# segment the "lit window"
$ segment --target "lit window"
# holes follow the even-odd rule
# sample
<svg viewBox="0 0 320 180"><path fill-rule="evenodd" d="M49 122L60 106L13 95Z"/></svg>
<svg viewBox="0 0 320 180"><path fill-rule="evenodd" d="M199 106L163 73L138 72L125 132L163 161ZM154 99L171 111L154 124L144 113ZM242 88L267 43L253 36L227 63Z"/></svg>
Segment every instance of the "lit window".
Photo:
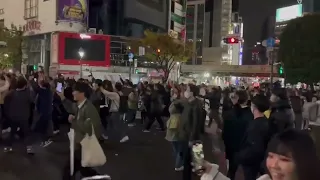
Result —
<svg viewBox="0 0 320 180"><path fill-rule="evenodd" d="M25 19L29 19L38 17L38 0L25 0L25 8L24 17Z"/></svg>

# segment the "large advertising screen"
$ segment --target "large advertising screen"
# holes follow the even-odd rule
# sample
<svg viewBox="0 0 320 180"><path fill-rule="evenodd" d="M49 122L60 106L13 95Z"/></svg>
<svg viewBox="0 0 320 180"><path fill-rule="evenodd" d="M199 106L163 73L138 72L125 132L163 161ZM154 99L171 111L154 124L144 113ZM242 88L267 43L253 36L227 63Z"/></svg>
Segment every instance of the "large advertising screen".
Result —
<svg viewBox="0 0 320 180"><path fill-rule="evenodd" d="M77 33L60 32L59 35L59 54L58 63L66 65L79 65L81 64L91 66L110 66L110 36L100 35L84 35ZM81 60L79 54L80 49L85 53Z"/></svg>
<svg viewBox="0 0 320 180"><path fill-rule="evenodd" d="M276 22L283 22L300 17L303 15L303 9L302 4L296 4L298 5L294 5L277 9L276 12Z"/></svg>
<svg viewBox="0 0 320 180"><path fill-rule="evenodd" d="M74 22L87 23L88 13L88 5L87 0L57 0L57 21L67 21Z"/></svg>

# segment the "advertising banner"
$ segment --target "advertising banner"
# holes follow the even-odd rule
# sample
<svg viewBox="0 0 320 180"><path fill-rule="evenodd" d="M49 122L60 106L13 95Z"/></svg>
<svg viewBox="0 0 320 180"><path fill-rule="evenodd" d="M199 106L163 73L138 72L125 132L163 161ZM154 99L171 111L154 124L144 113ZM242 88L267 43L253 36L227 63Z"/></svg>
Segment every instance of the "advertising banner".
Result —
<svg viewBox="0 0 320 180"><path fill-rule="evenodd" d="M276 22L283 22L303 16L303 8L302 4L296 4L298 5L294 5L277 9L276 12Z"/></svg>
<svg viewBox="0 0 320 180"><path fill-rule="evenodd" d="M67 21L74 22L87 23L88 13L88 5L87 0L57 0L57 21Z"/></svg>

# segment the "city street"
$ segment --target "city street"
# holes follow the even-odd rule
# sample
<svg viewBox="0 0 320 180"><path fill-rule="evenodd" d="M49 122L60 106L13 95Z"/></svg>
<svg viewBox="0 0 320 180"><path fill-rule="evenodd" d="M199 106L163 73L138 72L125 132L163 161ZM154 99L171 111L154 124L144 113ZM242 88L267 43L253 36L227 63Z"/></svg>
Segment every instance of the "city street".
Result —
<svg viewBox="0 0 320 180"><path fill-rule="evenodd" d="M109 174L113 180L148 179L157 180L167 179L172 180L179 179L181 173L174 171L173 161L171 147L169 143L164 138L165 133L154 130L150 133L143 133L140 127L130 128L129 134L131 138L129 142L122 144L115 142L106 142L103 146L107 156L107 162L105 166L97 169L101 174ZM66 140L66 136L60 136L53 144L46 148L37 148L37 153L33 158L22 154L22 152L16 152L9 154L0 153L0 179L7 180L33 180L37 179L56 180L61 180L61 171L68 157L68 143ZM212 162L213 158L213 154L211 152L211 144L209 140L205 142L205 157Z"/></svg>

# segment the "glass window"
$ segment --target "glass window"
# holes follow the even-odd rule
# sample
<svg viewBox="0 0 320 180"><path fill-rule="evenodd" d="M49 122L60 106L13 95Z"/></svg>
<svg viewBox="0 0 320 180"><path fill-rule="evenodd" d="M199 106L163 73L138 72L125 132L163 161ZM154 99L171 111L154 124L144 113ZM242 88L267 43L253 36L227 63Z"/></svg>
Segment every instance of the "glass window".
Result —
<svg viewBox="0 0 320 180"><path fill-rule="evenodd" d="M29 19L38 17L38 0L25 0L25 8L24 17L25 19Z"/></svg>

